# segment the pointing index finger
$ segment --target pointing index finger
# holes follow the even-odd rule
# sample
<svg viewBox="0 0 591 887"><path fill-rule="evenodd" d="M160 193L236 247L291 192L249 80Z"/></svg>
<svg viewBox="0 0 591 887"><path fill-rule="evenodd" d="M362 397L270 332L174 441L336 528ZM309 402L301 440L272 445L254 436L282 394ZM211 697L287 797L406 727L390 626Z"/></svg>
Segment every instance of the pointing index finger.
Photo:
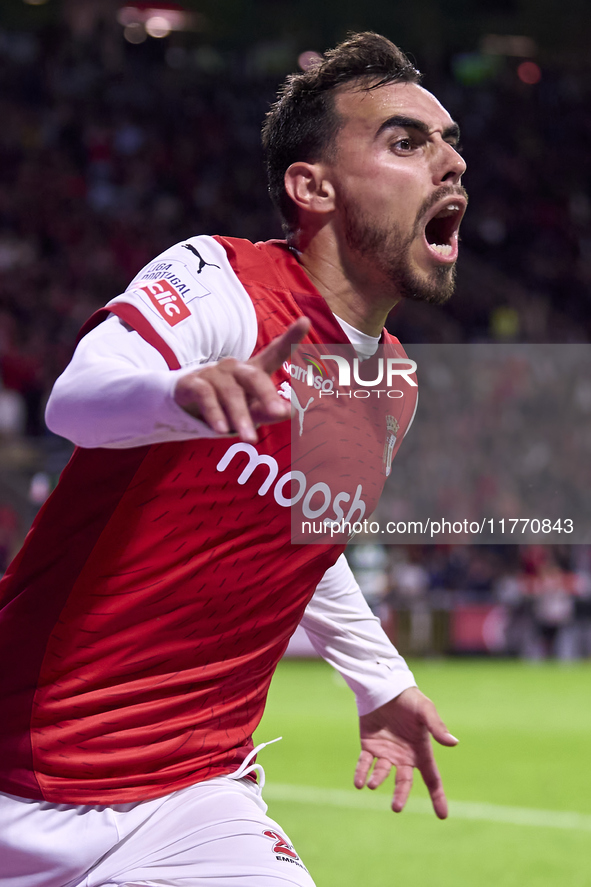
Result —
<svg viewBox="0 0 591 887"><path fill-rule="evenodd" d="M269 375L276 371L291 355L292 346L297 345L304 337L310 329L310 320L305 317L301 317L290 326L285 332L270 343L250 361Z"/></svg>

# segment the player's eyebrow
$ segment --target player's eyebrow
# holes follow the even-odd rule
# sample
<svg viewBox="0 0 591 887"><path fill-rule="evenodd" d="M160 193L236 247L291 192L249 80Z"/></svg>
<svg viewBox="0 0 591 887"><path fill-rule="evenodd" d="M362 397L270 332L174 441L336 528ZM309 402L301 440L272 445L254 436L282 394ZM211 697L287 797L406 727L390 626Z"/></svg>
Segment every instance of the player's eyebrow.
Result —
<svg viewBox="0 0 591 887"><path fill-rule="evenodd" d="M376 139L385 131L389 129L399 128L414 129L423 134L428 136L431 131L429 127L424 121L402 115L394 115L383 122L380 126L376 134ZM457 123L454 122L442 131L442 139L449 141L453 140L457 144L460 139L460 129Z"/></svg>

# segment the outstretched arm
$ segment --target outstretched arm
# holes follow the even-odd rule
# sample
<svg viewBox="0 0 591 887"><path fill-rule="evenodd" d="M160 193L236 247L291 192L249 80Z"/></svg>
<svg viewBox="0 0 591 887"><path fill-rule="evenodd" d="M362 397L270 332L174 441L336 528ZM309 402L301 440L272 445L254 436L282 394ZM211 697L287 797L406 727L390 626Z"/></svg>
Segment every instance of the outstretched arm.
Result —
<svg viewBox="0 0 591 887"><path fill-rule="evenodd" d="M244 360L227 358L195 368L170 371L160 353L115 316L111 316L82 339L69 366L57 381L48 403L46 418L50 429L83 447L125 448L169 441L215 436L236 432L244 440L257 442L256 425L279 421L290 417L290 405L277 394L270 376L291 353L291 349L306 333L310 322L302 317L254 357Z"/></svg>
<svg viewBox="0 0 591 887"><path fill-rule="evenodd" d="M361 751L355 774L355 786L360 789L366 784L372 789L383 783L394 766L397 770L395 793L392 808L397 812L402 811L412 785L413 768L418 768L431 794L436 814L443 819L447 814L447 805L430 744L430 735L443 745L452 746L457 744L440 719L432 702L418 690L412 673L383 630L378 619L372 614L343 554L324 576L306 610L302 624L317 652L340 672L355 694L360 721Z"/></svg>
<svg viewBox="0 0 591 887"><path fill-rule="evenodd" d="M223 247L210 237L199 237L172 247L143 269L125 292L108 303L107 308L123 310L135 329L113 315L83 336L68 367L56 383L47 407L47 424L54 431L83 447L124 448L237 433L244 441L257 442L256 426L290 418L290 406L276 391L271 376L307 332L310 322L302 317L254 357L258 326L253 302L234 272ZM177 306L182 304L185 315L182 321L166 312L173 303L168 295L161 305L153 293L169 285L165 279L151 283L159 273L171 275L180 291L172 290ZM170 354L180 369L171 369Z"/></svg>

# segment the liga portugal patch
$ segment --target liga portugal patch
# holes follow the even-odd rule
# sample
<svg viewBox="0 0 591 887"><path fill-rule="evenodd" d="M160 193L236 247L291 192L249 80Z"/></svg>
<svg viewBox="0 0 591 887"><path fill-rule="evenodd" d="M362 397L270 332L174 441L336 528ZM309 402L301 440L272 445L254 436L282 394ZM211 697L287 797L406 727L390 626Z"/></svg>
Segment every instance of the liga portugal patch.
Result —
<svg viewBox="0 0 591 887"><path fill-rule="evenodd" d="M136 288L146 293L154 307L156 308L162 317L170 326L174 326L189 317L191 313L177 290L166 279L162 279Z"/></svg>

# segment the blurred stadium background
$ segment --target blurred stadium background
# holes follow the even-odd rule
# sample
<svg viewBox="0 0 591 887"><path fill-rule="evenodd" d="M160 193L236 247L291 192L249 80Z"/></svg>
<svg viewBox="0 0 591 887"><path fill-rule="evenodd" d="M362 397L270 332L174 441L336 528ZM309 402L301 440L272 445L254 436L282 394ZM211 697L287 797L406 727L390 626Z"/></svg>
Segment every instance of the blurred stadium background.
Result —
<svg viewBox="0 0 591 887"><path fill-rule="evenodd" d="M421 0L401 4L384 0L186 0L182 3L99 0L1 0L0 22L0 571L4 570L70 454L70 446L45 430L42 408L53 381L69 361L77 331L90 312L123 289L143 263L189 233L222 233L258 240L281 235L266 192L259 138L260 122L280 80L355 29L382 31L413 56L431 89L461 124L471 205L465 220L456 296L444 309L405 303L392 313L389 327L405 343L588 343L591 336L591 5L584 0ZM350 555L364 592L402 652L417 657L417 675L463 740L462 750L444 756L452 799L494 809L487 820L467 808L445 827L413 815L395 821L367 805L361 818L338 793L295 801L294 786L347 790L355 751L351 700L320 663L286 662L279 672L264 725L266 735L291 729L291 739L265 752L272 781L287 787L272 804L323 885L391 882L398 877L408 885L481 883L584 886L590 882L583 847L589 836L591 787L583 747L589 726L588 685L591 650L591 545L554 546L356 546ZM576 390L582 428L591 416L591 382L583 378ZM553 459L552 451L537 459L539 472ZM549 809L547 824L530 811ZM292 649L307 652L301 638Z"/></svg>

